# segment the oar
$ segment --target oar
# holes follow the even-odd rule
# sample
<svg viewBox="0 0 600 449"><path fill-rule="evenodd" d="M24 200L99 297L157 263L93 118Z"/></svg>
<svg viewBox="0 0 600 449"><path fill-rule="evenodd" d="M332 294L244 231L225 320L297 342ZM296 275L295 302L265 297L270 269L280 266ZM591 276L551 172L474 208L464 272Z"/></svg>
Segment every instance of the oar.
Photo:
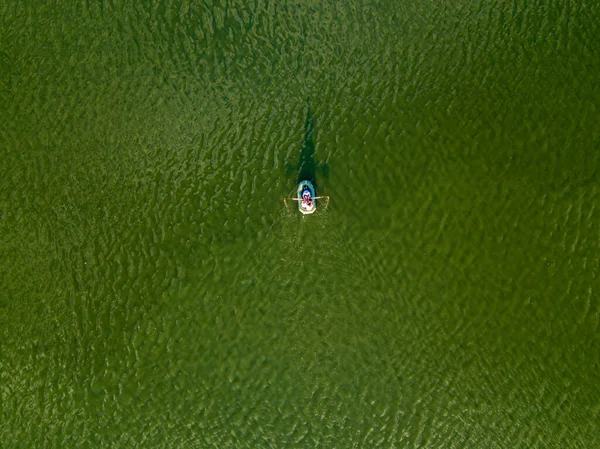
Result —
<svg viewBox="0 0 600 449"><path fill-rule="evenodd" d="M322 196L318 197L315 197L315 199L327 199L327 202L324 207L326 208L328 205L330 197L328 196Z"/></svg>
<svg viewBox="0 0 600 449"><path fill-rule="evenodd" d="M329 199L329 196L319 196L317 197L312 197L309 199L321 199L325 198ZM284 198L284 200L291 200L300 201L304 199L302 198Z"/></svg>

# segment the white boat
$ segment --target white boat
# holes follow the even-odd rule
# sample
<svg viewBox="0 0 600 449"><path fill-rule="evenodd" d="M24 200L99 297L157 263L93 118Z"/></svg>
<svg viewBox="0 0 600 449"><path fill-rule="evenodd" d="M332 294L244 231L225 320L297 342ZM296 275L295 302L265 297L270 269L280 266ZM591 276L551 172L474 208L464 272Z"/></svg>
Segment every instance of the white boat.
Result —
<svg viewBox="0 0 600 449"><path fill-rule="evenodd" d="M285 200L296 201L298 202L298 208L301 213L305 215L313 214L317 208L317 200L323 199L327 199L326 207L327 206L329 198L328 196L316 196L315 189L312 183L308 180L304 180L299 183L297 187L297 198L285 198Z"/></svg>

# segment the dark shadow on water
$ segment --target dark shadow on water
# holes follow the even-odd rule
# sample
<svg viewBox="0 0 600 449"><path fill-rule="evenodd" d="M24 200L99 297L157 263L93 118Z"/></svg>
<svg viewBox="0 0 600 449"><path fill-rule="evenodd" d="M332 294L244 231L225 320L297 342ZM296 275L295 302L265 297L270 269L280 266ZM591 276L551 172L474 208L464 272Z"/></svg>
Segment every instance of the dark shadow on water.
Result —
<svg viewBox="0 0 600 449"><path fill-rule="evenodd" d="M310 181L315 187L317 190L316 176L317 170L326 178L328 178L329 172L328 167L326 163L317 163L315 160L315 143L314 139L315 131L315 122L311 107L310 100L307 100L307 113L304 128L304 137L302 146L300 152L296 182L297 184L304 180ZM287 175L291 174L289 169Z"/></svg>
<svg viewBox="0 0 600 449"><path fill-rule="evenodd" d="M314 138L314 118L311 109L310 101L307 101L307 115L305 120L303 145L300 152L300 157L298 167L298 171L296 183L298 183L304 180L308 180L315 185L316 175L316 166L314 158L315 149Z"/></svg>

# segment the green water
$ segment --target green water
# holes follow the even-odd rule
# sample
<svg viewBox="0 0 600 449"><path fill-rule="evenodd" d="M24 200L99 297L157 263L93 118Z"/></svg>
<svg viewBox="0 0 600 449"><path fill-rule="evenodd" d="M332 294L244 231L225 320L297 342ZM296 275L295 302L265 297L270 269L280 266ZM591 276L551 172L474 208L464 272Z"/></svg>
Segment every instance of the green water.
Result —
<svg viewBox="0 0 600 449"><path fill-rule="evenodd" d="M144 1L34 2L9 0L0 4L0 443L1 448L296 448L591 448L600 446L600 279L600 83L600 6L591 1L385 2ZM295 175L287 173L305 144L308 103L313 115L314 158L329 167L328 177L317 173L318 193L332 197L328 208L306 218L281 200L295 192Z"/></svg>

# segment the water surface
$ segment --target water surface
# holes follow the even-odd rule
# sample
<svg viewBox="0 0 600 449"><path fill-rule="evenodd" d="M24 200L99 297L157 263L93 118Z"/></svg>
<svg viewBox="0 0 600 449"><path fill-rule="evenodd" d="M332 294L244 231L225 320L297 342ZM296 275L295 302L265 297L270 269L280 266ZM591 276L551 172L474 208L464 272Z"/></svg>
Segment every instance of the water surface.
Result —
<svg viewBox="0 0 600 449"><path fill-rule="evenodd" d="M77 5L60 0L31 4L9 0L0 6L0 447L197 447L201 448L592 447L599 446L599 209L600 102L598 5L588 2L337 2L197 2L156 0L133 6L111 1ZM297 163L306 138L307 99L312 107L314 160L328 166L328 176L317 173L318 193L332 197L328 208L306 218L281 200L294 192L296 179L286 168Z"/></svg>

